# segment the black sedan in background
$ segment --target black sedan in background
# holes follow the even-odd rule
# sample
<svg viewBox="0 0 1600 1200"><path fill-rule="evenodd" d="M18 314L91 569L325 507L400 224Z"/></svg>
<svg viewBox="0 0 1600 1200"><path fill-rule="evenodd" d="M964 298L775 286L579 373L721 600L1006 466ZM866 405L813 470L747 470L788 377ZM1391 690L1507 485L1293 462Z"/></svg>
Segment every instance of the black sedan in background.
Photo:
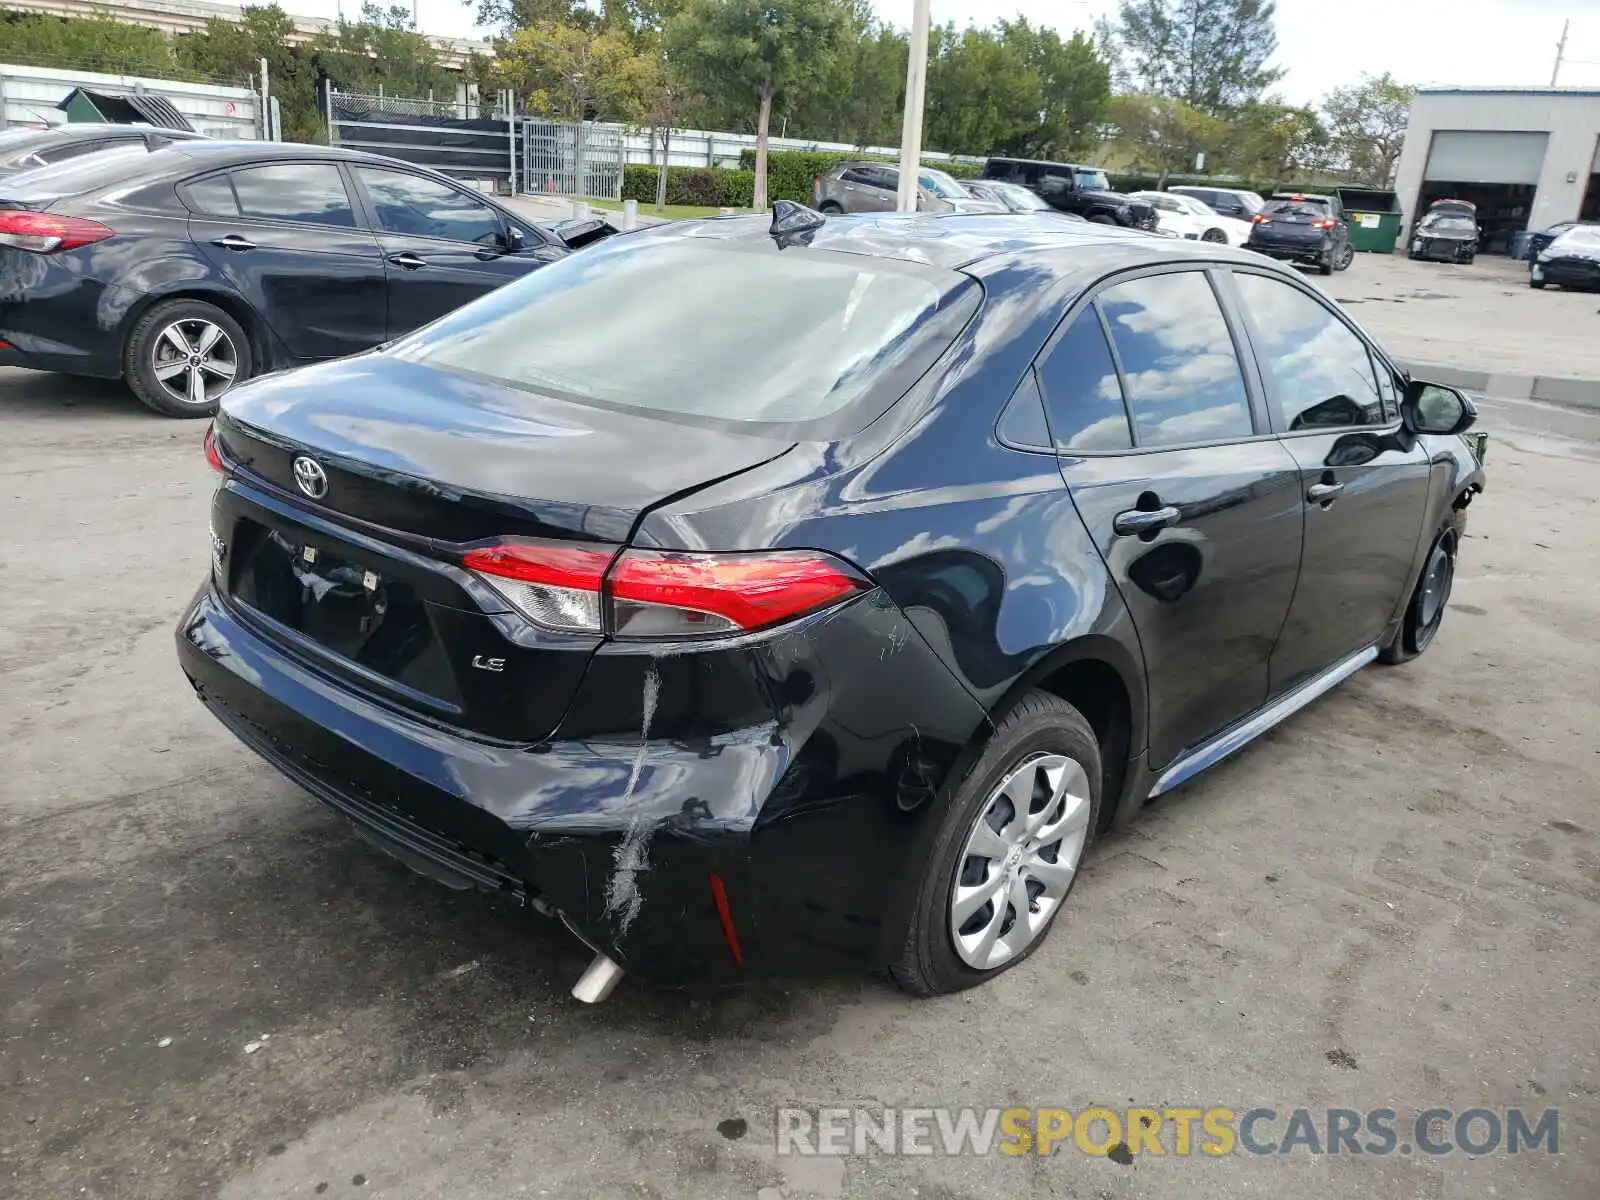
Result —
<svg viewBox="0 0 1600 1200"><path fill-rule="evenodd" d="M530 222L440 174L378 156L308 145L192 140L137 154L108 151L0 179L0 365L126 380L137 398L159 413L176 417L209 416L221 395L243 380L268 371L357 353L399 336L568 253L582 238Z"/></svg>
<svg viewBox="0 0 1600 1200"><path fill-rule="evenodd" d="M115 148L139 152L147 152L164 147L176 141L197 139L203 136L192 132L131 125L81 123L62 125L44 129L22 128L0 131L0 178L36 168Z"/></svg>
<svg viewBox="0 0 1600 1200"><path fill-rule="evenodd" d="M1408 252L1409 259L1461 264L1470 264L1475 260L1479 237L1478 226L1473 218L1462 214L1445 211L1428 213L1416 227Z"/></svg>
<svg viewBox="0 0 1600 1200"><path fill-rule="evenodd" d="M376 352L250 383L226 397L205 445L219 482L210 506L211 567L176 629L177 655L201 702L248 747L408 864L453 886L492 889L562 921L598 954L576 992L598 1000L625 969L687 980L882 967L919 996L970 988L1028 959L1064 909L1093 837L1249 742L1374 660L1397 664L1425 651L1442 623L1480 465L1463 437L1475 411L1460 392L1409 380L1332 301L1287 269L1222 245L1140 236L1047 214L822 216L780 200L773 214L659 225L575 254ZM1110 908L1073 921L1074 936L1117 923Z"/></svg>

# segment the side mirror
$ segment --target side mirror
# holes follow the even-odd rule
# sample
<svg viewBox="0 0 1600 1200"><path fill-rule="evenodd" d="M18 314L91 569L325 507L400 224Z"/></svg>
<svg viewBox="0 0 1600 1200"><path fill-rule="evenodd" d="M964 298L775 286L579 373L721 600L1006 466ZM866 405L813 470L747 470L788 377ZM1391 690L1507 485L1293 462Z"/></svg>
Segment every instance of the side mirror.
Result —
<svg viewBox="0 0 1600 1200"><path fill-rule="evenodd" d="M526 248L526 240L522 232L514 227L508 227L504 234L502 239L507 253L516 253Z"/></svg>
<svg viewBox="0 0 1600 1200"><path fill-rule="evenodd" d="M1474 424L1478 416L1476 407L1464 393L1452 387L1412 380L1407 385L1401 404L1401 414L1405 427L1416 434L1462 434Z"/></svg>

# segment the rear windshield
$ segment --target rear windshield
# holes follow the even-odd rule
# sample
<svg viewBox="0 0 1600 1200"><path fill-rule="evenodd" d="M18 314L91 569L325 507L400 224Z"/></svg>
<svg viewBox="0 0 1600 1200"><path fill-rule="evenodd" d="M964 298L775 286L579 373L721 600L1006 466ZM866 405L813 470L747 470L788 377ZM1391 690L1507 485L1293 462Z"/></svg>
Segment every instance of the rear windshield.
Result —
<svg viewBox="0 0 1600 1200"><path fill-rule="evenodd" d="M1267 201L1263 211L1272 214L1291 214L1325 216L1329 211L1329 202L1324 198L1305 197L1297 199L1275 198Z"/></svg>
<svg viewBox="0 0 1600 1200"><path fill-rule="evenodd" d="M836 414L889 374L903 375L907 387L951 342L977 302L976 284L952 272L876 257L731 244L706 238L681 237L631 245L628 238L582 250L452 314L396 344L391 352L407 360L493 378L528 390L659 414L773 424L805 423Z"/></svg>
<svg viewBox="0 0 1600 1200"><path fill-rule="evenodd" d="M130 176L127 160L146 157L149 151L142 140L131 140L85 155L64 160L58 163L27 169L0 182L0 199L29 204L45 203L65 197L79 195Z"/></svg>
<svg viewBox="0 0 1600 1200"><path fill-rule="evenodd" d="M1462 216L1445 214L1447 215L1436 215L1425 218L1424 224L1430 231L1447 232L1475 233L1477 229L1476 223L1470 218Z"/></svg>

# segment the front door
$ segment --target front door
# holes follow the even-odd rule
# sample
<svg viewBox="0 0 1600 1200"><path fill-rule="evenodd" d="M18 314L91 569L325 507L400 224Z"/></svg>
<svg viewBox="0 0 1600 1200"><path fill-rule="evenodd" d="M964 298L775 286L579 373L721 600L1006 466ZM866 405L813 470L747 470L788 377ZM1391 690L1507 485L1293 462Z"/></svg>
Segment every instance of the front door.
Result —
<svg viewBox="0 0 1600 1200"><path fill-rule="evenodd" d="M1327 303L1308 289L1281 278L1240 271L1232 276L1266 387L1269 416L1299 468L1305 531L1300 583L1272 661L1272 692L1281 693L1345 657L1376 643L1402 604L1416 558L1427 502L1430 468L1427 452L1399 425L1396 384L1387 366Z"/></svg>
<svg viewBox="0 0 1600 1200"><path fill-rule="evenodd" d="M1156 770L1262 705L1268 696L1270 657L1294 593L1301 551L1298 468L1281 442L1266 433L1207 271L1195 269L1140 276L1105 288L1075 316L1038 368L1063 479L1133 617L1145 661L1149 702L1149 755Z"/></svg>
<svg viewBox="0 0 1600 1200"><path fill-rule="evenodd" d="M251 304L292 356L301 361L338 357L367 350L386 339L386 270L373 234L360 226L339 166L330 162L289 162L244 167L191 180L180 189L191 212L189 236L220 275Z"/></svg>
<svg viewBox="0 0 1600 1200"><path fill-rule="evenodd" d="M430 322L558 257L561 252L541 242L513 250L507 224L498 211L463 189L426 177L396 169L356 166L351 171L367 204L388 271L388 337L396 337Z"/></svg>

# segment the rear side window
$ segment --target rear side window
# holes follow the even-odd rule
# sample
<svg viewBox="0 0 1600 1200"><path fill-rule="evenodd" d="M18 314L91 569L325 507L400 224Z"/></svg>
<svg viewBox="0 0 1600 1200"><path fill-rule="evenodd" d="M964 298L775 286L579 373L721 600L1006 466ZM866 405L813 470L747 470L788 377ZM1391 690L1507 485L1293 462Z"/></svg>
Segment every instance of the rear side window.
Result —
<svg viewBox="0 0 1600 1200"><path fill-rule="evenodd" d="M1257 356L1268 378L1269 398L1279 430L1294 431L1385 424L1384 405L1375 381L1371 358L1365 343L1316 299L1287 283L1258 275L1242 274L1235 277L1258 339Z"/></svg>
<svg viewBox="0 0 1600 1200"><path fill-rule="evenodd" d="M1092 306L1080 313L1039 370L1052 437L1059 452L1112 452L1131 448L1132 440L1121 386L1097 310Z"/></svg>
<svg viewBox="0 0 1600 1200"><path fill-rule="evenodd" d="M1138 446L1160 446L1248 437L1254 432L1243 376L1232 338L1209 280L1203 272L1191 271L1138 278L1106 289L1098 299L1116 348Z"/></svg>
<svg viewBox="0 0 1600 1200"><path fill-rule="evenodd" d="M228 176L224 174L194 181L186 185L183 190L185 198L194 209L204 214L228 216L239 216L238 201Z"/></svg>
<svg viewBox="0 0 1600 1200"><path fill-rule="evenodd" d="M230 177L238 203L238 212L243 216L274 219L306 224L353 228L356 224L353 208L341 174L335 165L323 163L286 163L245 168L232 172Z"/></svg>
<svg viewBox="0 0 1600 1200"><path fill-rule="evenodd" d="M816 251L798 254L690 237L612 239L552 264L457 311L398 343L391 352L407 360L490 377L529 391L649 413L735 422L790 425L827 418L869 393L896 400L952 342L978 303L978 286L955 272L881 258Z"/></svg>

